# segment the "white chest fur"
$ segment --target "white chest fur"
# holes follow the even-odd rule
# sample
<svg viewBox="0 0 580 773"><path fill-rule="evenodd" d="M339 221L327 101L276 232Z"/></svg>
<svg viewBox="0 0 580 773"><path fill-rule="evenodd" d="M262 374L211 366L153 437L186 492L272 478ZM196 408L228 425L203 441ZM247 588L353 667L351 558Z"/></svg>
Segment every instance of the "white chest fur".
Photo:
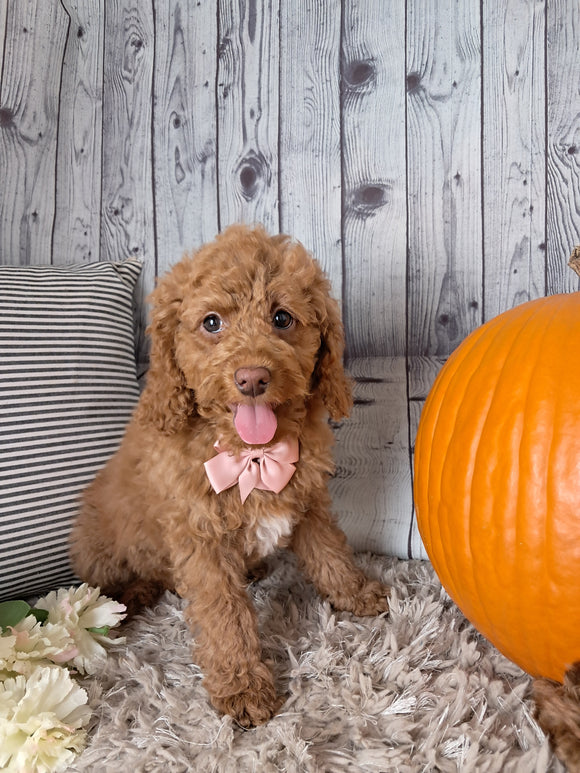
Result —
<svg viewBox="0 0 580 773"><path fill-rule="evenodd" d="M286 539L290 536L293 526L293 519L288 515L279 515L275 516L264 516L256 523L254 528L248 536L247 545L247 554L253 553L258 557L262 558L273 552L278 546L287 544Z"/></svg>

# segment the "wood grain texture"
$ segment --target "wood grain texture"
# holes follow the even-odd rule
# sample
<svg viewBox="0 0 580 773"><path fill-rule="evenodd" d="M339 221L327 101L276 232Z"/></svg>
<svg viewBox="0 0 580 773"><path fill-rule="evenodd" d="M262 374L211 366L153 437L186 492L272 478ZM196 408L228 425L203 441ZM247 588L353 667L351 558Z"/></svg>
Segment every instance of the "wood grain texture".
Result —
<svg viewBox="0 0 580 773"><path fill-rule="evenodd" d="M6 36L6 28L8 5L7 1L0 4L0 63L4 62L3 61L4 55L4 48Z"/></svg>
<svg viewBox="0 0 580 773"><path fill-rule="evenodd" d="M437 375L447 358L434 356L413 356L408 358L409 390L409 400L423 402L426 398L434 382Z"/></svg>
<svg viewBox="0 0 580 773"><path fill-rule="evenodd" d="M102 23L105 0L62 0L62 5L68 15L68 33L63 62L59 112L54 234L53 239L53 262L61 264L96 261L100 259L102 123L103 53L104 31Z"/></svg>
<svg viewBox="0 0 580 773"><path fill-rule="evenodd" d="M428 559L427 553L423 544L417 523L416 511L414 509L409 526L408 543L408 553L412 558ZM411 441L411 468L414 469L414 448L416 436L424 401L413 400L409 402L409 425Z"/></svg>
<svg viewBox="0 0 580 773"><path fill-rule="evenodd" d="M406 187L405 138L405 1L399 0L386 4L381 0L365 0L359 3L347 3L344 10L342 50L342 114L344 207L343 211L344 261L344 316L350 355L357 357L395 355L404 355L406 348Z"/></svg>
<svg viewBox="0 0 580 773"><path fill-rule="evenodd" d="M574 246L578 244L580 231L580 59L578 55L580 35L580 5L576 2L556 0L547 4L547 47L548 53L547 74L548 124L547 160L548 175L547 248L547 294L580 289L580 281L566 264Z"/></svg>
<svg viewBox="0 0 580 773"><path fill-rule="evenodd" d="M337 442L335 453L337 472L331 483L334 505L340 524L355 549L376 551L403 556L408 555L409 533L412 515L411 471L409 448L409 431L406 394L406 365L404 357L384 358L354 358L349 364L349 370L355 381L355 404L350 418L336 429Z"/></svg>
<svg viewBox="0 0 580 773"><path fill-rule="evenodd" d="M155 36L156 42L154 84L155 100L153 128L154 166L154 180L156 200L156 233L158 260L157 270L160 275L187 251L212 239L218 231L218 214L216 138L217 123L215 97L215 85L217 61L217 18L213 3L190 3L183 0L168 0L155 6Z"/></svg>
<svg viewBox="0 0 580 773"><path fill-rule="evenodd" d="M6 264L50 264L52 257L52 232L55 206L54 185L54 170L59 113L58 108L62 60L67 28L67 18L60 4L51 2L41 3L34 0L21 0L9 4L5 11L5 33L0 94L0 167L3 179L0 188L0 260Z"/></svg>
<svg viewBox="0 0 580 773"><path fill-rule="evenodd" d="M409 328L408 347L410 355L447 354L481 321L482 288L481 145L481 100L480 5L476 0L457 3L450 0L428 0L411 4L408 11L408 55L407 74L409 238Z"/></svg>
<svg viewBox="0 0 580 773"><path fill-rule="evenodd" d="M139 313L137 321L137 355L140 369L146 366L147 348L144 332L145 322L145 297L153 287L156 267L151 146L152 83L154 53L153 18L151 1L135 3L130 0L107 0L104 66L103 113L103 154L101 232L101 259L106 260L121 260L130 256L143 259L143 269L137 291Z"/></svg>
<svg viewBox="0 0 580 773"><path fill-rule="evenodd" d="M221 227L234 222L261 223L270 233L279 233L278 196L278 97L279 71L278 0L218 0L219 34L218 79L217 91L218 121L219 213Z"/></svg>
<svg viewBox="0 0 580 773"><path fill-rule="evenodd" d="M308 0L295 0L291 3L283 2L280 8L281 65L280 70L280 198L281 230L296 236L317 257L332 282L334 295L340 299L342 295L343 273L342 267L341 202L340 55L341 27L341 0L313 3Z"/></svg>
<svg viewBox="0 0 580 773"><path fill-rule="evenodd" d="M484 4L485 24L483 32L483 78L484 206L485 318L490 319L501 311L545 294L545 268L546 246L545 221L545 116L544 63L545 3L540 0L486 0Z"/></svg>
<svg viewBox="0 0 580 773"><path fill-rule="evenodd" d="M413 472L415 440L422 410L426 399L440 370L446 359L434 356L426 357L415 356L407 358L408 382L408 407L411 469ZM417 525L416 513L414 509L410 521L408 539L408 551L410 556L417 558L426 558L427 556Z"/></svg>

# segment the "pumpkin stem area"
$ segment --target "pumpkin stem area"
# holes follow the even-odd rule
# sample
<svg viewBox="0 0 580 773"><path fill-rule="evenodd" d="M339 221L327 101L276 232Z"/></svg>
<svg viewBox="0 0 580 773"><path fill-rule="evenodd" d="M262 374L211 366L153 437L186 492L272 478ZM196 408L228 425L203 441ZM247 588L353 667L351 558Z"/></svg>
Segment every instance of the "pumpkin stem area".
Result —
<svg viewBox="0 0 580 773"><path fill-rule="evenodd" d="M576 246L573 251L569 261L569 265L580 277L580 246Z"/></svg>

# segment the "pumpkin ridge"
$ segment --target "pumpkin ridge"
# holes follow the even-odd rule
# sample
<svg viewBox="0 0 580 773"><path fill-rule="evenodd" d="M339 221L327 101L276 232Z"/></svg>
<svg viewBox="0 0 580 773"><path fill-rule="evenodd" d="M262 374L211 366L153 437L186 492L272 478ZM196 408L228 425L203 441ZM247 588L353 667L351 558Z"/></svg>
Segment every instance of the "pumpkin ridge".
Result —
<svg viewBox="0 0 580 773"><path fill-rule="evenodd" d="M522 408L525 429L520 442L518 509L516 519L516 534L520 534L522 538L516 541L515 565L526 567L526 576L517 578L516 584L522 594L529 590L531 583L546 587L548 582L544 552L537 547L543 545L547 537L549 508L546 499L547 476L549 472L549 447L554 445L554 406L552 401L542 401L545 385L538 391L538 382L545 384L546 365L544 351L551 352L550 343L554 335L553 326L558 317L556 307L545 304L541 306L542 318L537 322L544 327L539 333L537 355L531 375L527 383L528 389ZM537 637L537 629L542 617L533 613L528 607L520 618L520 624L529 642L536 640L536 649L543 649L540 661L547 659L549 649L545 637ZM538 449L538 440L533 438L541 425L541 469L538 468L533 456L534 449ZM534 487L539 486L544 495L541 502L530 502L530 480ZM530 656L528 668L532 673L539 673L538 659ZM532 524L527 515L531 506L534 506L535 516ZM545 410L550 410L550 416L546 415ZM551 382L553 377L548 372ZM542 475L541 484L538 479Z"/></svg>
<svg viewBox="0 0 580 773"><path fill-rule="evenodd" d="M497 507L493 479L498 473L496 464L490 471L482 462L483 449L490 446L495 459L501 445L497 425L498 404L501 399L499 393L505 390L507 380L508 394L510 378L506 373L506 365L521 346L523 329L514 330L498 324L493 319L488 328L488 345L479 365L468 378L463 402L467 418L466 425L469 430L469 442L464 444L474 451L469 457L467 468L461 470L461 479L466 478L463 499L466 503L466 511L471 513L466 530L465 543L463 551L467 554L466 563L475 569L471 591L476 600L472 609L463 607L463 611L470 620L476 615L483 615L482 630L491 633L494 629L494 616L497 612L495 603L489 605L487 586L483 591L477 578L482 572L477 566L482 563L489 567L486 577L486 586L492 582L501 588L501 583L494 560L493 542L500 538L504 529L503 524L494 531L491 527ZM481 558L481 534L490 532L490 555ZM534 309L527 315L525 335L530 336L527 326L534 315ZM477 415L477 425L473 424L473 415ZM470 401L474 404L469 411ZM490 365L493 369L490 375Z"/></svg>
<svg viewBox="0 0 580 773"><path fill-rule="evenodd" d="M448 358L438 375L424 405L415 442L415 472L422 461L423 435L428 436L433 444L436 440L438 433L443 433L440 423L441 396L446 394L453 384L456 373L462 369L466 352L455 349ZM445 550L440 550L434 561L432 552L437 544L444 545L440 518L418 522L421 537L432 562L445 565L444 573L447 578L453 578L453 573L448 564L448 558ZM434 456L428 456L427 463L426 480L434 482L437 486L437 502L441 502L441 491L439 482L442 471L440 465L442 456L436 458L438 475L433 469ZM447 591L454 601L457 594L454 583L450 582ZM469 335L469 340L473 336L479 339L481 335L481 327ZM417 490L414 495L417 500L421 499L421 492ZM422 503L417 502L417 506L421 507ZM437 538L433 538L436 530ZM445 432L445 438L450 433ZM425 502L425 509L429 504Z"/></svg>
<svg viewBox="0 0 580 773"><path fill-rule="evenodd" d="M580 383L580 362L576 356L569 360L559 357L554 360L559 370L552 378L554 391L553 406L554 417L552 425L556 430L552 435L547 462L546 507L548 512L557 511L561 517L546 520L545 546L544 550L545 584L550 596L557 599L557 607L567 610L559 622L558 632L551 625L546 633L546 659L550 659L553 672L558 673L558 664L564 661L565 653L561 642L571 640L572 635L578 640L577 628L580 617L580 600L574 591L577 568L580 564L580 528L574 534L562 533L562 523L573 521L578 525L580 518L577 495L578 477L580 470L580 409L578 405L577 390ZM574 342L574 335L580 344L580 314L572 298L569 294L566 299L566 313L561 313L556 321L559 326L554 335ZM561 480L570 481L570 491L562 485ZM565 554L566 561L558 560Z"/></svg>
<svg viewBox="0 0 580 773"><path fill-rule="evenodd" d="M450 594L456 602L462 595L451 578L461 575L459 568L452 559L454 554L447 551L445 546L456 539L459 531L452 517L448 516L449 501L453 502L455 495L456 464L451 461L449 453L450 447L449 439L456 437L458 431L461 435L461 428L466 423L458 410L450 418L450 426L441 427L439 420L442 412L438 411L432 434L433 444L438 447L445 442L444 464L440 467L440 474L435 477L437 484L441 481L437 494L437 515L432 526L437 532L437 539L432 540L431 547L441 545L442 549L433 556L432 561L447 578ZM481 369L486 360L495 358L495 351L497 346L496 317L469 336L456 354L453 372L439 389L435 396L439 398L440 407L443 400L450 399L453 404L465 405L466 396L473 394L475 385L481 380ZM462 540L463 548L473 554L470 536L466 534ZM480 595L476 580L473 576L470 580L470 587L476 595ZM462 465L465 457L465 450L462 446L458 451L460 457L457 461L457 465ZM513 336L506 334L508 345L513 346ZM456 395L458 385L462 387L461 393ZM470 447L477 439L470 438ZM493 398L492 392L488 401L490 404ZM446 490L451 491L451 496L446 495ZM487 610L484 617L489 618ZM444 441L440 440L439 434L443 437ZM468 367L468 374L463 373ZM447 405L446 414L450 412ZM429 477L433 473L429 469ZM490 331L495 333L490 337Z"/></svg>
<svg viewBox="0 0 580 773"><path fill-rule="evenodd" d="M514 341L514 348L506 357L504 366L508 379L516 374L518 383L524 387L514 397L514 416L507 429L512 456L502 467L509 466L509 470L516 475L515 489L505 477L500 480L499 485L490 486L493 502L491 516L497 530L496 552L505 553L506 545L513 541L514 555L509 567L502 562L509 575L497 581L498 590L506 586L516 589L508 596L511 606L506 602L502 605L504 623L508 617L519 627L521 638L531 643L537 638L538 617L531 613L528 607L520 607L518 600L524 597L531 584L538 583L538 573L543 575L543 564L530 545L536 541L531 533L528 515L530 504L530 484L536 485L534 474L523 472L533 463L529 451L530 438L535 432L537 417L536 383L543 369L543 353L551 336L551 322L555 316L555 309L546 303L535 304L535 312L520 322L518 335ZM513 660L513 647L511 641L502 636L496 625L489 633L490 638L496 637L498 649ZM506 503L498 498L497 490L502 491L510 513L505 510ZM512 524L513 534L509 534L508 524ZM500 413L505 410L505 406L499 406ZM528 555L530 560L523 560L523 555Z"/></svg>

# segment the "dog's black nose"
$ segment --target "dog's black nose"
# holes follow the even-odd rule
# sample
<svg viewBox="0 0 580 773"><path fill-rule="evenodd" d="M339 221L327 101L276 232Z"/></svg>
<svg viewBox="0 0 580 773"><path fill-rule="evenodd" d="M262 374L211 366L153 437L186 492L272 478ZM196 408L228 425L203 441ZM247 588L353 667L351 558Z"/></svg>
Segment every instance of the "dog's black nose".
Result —
<svg viewBox="0 0 580 773"><path fill-rule="evenodd" d="M238 389L243 395L257 397L265 392L270 382L271 374L267 368L263 367L250 367L248 368L240 368L235 372L234 377L235 383Z"/></svg>

